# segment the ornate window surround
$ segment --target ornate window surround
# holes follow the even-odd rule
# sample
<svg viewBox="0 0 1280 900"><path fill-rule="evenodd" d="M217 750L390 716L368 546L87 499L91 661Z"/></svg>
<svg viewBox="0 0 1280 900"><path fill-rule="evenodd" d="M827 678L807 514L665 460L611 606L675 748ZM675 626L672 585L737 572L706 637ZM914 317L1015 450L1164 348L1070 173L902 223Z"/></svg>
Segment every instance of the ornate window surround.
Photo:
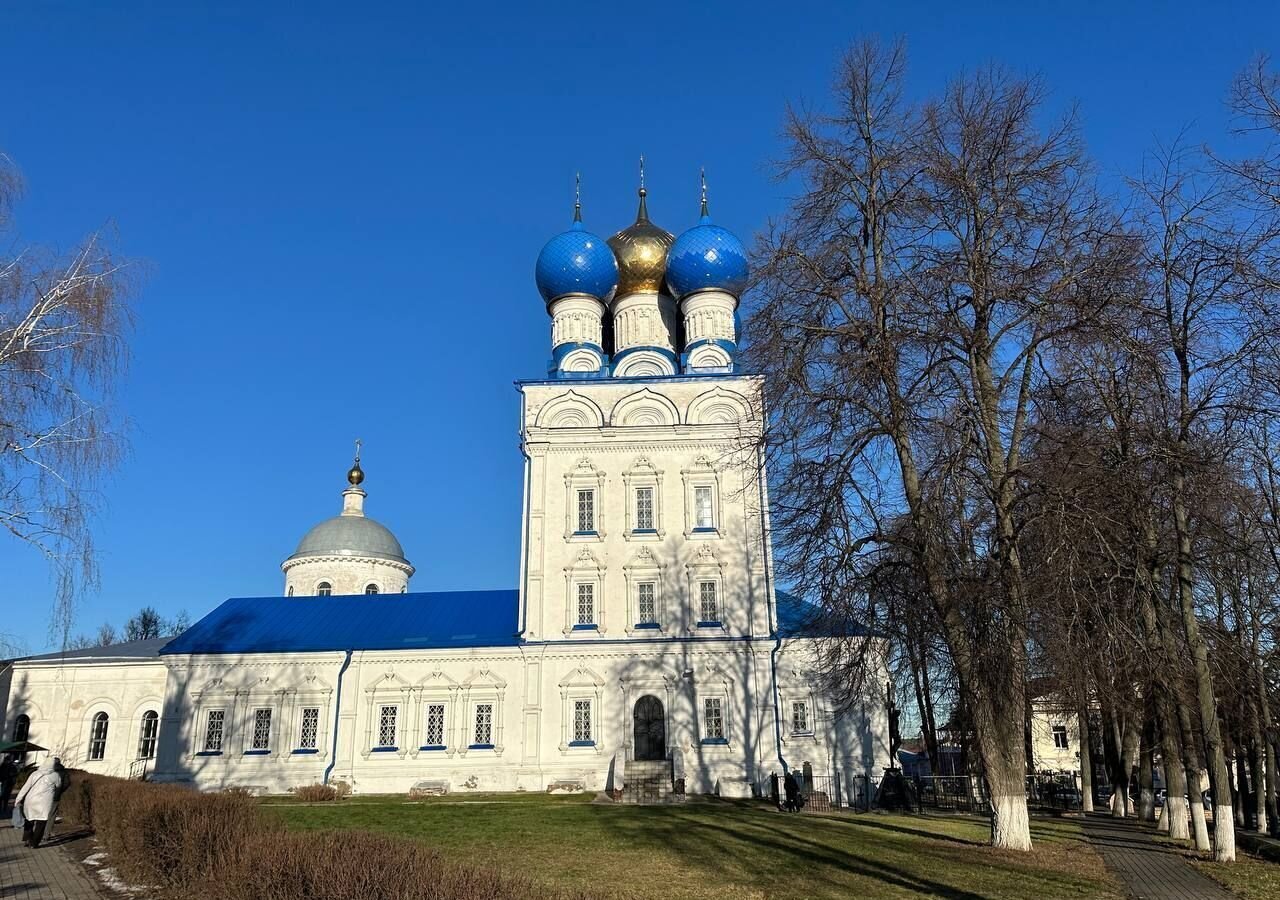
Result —
<svg viewBox="0 0 1280 900"><path fill-rule="evenodd" d="M683 485L685 512L685 529L684 536L688 539L707 539L720 537L723 528L722 509L721 473L704 453L698 456L692 465L681 470ZM710 487L712 492L712 527L698 527L696 517L696 490L700 487Z"/></svg>
<svg viewBox="0 0 1280 900"><path fill-rule="evenodd" d="M459 696L463 686L437 668L413 688L411 747L410 756L414 758L435 758L441 755L452 757L459 751L459 747L471 743L459 730L465 723L461 722ZM444 705L443 745L426 745L426 724L427 708L431 705Z"/></svg>
<svg viewBox="0 0 1280 900"><path fill-rule="evenodd" d="M606 633L604 590L604 568L589 548L583 546L572 565L565 567L565 621L563 633L568 637L589 637ZM593 584L594 623L578 624L578 584Z"/></svg>
<svg viewBox="0 0 1280 900"><path fill-rule="evenodd" d="M480 669L470 675L461 687L461 709L466 710L466 717L459 727L466 729L463 740L459 742L458 756L473 754L501 756L504 748L503 741L504 700L507 683L487 669ZM489 703L493 704L492 745L477 745L473 743L474 735L473 731L477 704Z"/></svg>
<svg viewBox="0 0 1280 900"><path fill-rule="evenodd" d="M238 730L237 716L238 692L220 677L211 679L192 693L192 713L193 719L192 732L197 739L190 743L187 758L229 756ZM206 749L208 738L209 713L216 710L222 710L222 731L219 749Z"/></svg>
<svg viewBox="0 0 1280 900"><path fill-rule="evenodd" d="M606 478L605 473L594 465L588 457L581 457L572 469L565 474L565 530L564 534L566 542L602 542L607 534L603 521L604 515L604 489ZM577 494L579 490L594 490L594 518L592 531L578 531L578 509Z"/></svg>
<svg viewBox="0 0 1280 900"><path fill-rule="evenodd" d="M333 692L332 686L313 672L302 677L300 684L282 691L284 712L276 729L281 738L279 743L280 755L301 759L326 758L329 754L328 730L331 725L331 700ZM301 748L302 709L309 707L319 708L315 748Z"/></svg>
<svg viewBox="0 0 1280 900"><path fill-rule="evenodd" d="M286 691L272 688L270 677L264 676L237 692L237 713L244 720L238 730L240 738L239 744L240 756L252 758L275 758L281 755L280 726L282 719L283 702ZM253 747L255 717L257 709L271 709L269 742L267 749L257 749ZM224 751L226 748L226 741L224 736Z"/></svg>
<svg viewBox="0 0 1280 900"><path fill-rule="evenodd" d="M724 588L723 565L717 558L711 546L706 544L700 546L693 561L685 565L688 602L685 613L689 616L688 632L715 630L725 631L724 621L726 617L726 598ZM701 582L712 582L716 585L717 611L718 618L714 620L701 620Z"/></svg>
<svg viewBox="0 0 1280 900"><path fill-rule="evenodd" d="M661 541L665 536L663 509L663 473L655 467L647 457L639 456L633 462L631 468L623 472L622 476L626 493L624 539L628 541ZM637 503L637 489L645 487L653 489L653 529L637 530L635 526L638 520Z"/></svg>
<svg viewBox="0 0 1280 900"><path fill-rule="evenodd" d="M733 708L732 704L734 682L717 666L712 668L695 683L696 698L695 713L697 720L697 730L698 742L702 750L731 750L735 741ZM706 731L705 710L708 699L719 699L720 703L723 737L708 737Z"/></svg>
<svg viewBox="0 0 1280 900"><path fill-rule="evenodd" d="M412 728L412 722L407 717L410 707L410 694L412 686L392 670L387 670L365 689L365 731L362 743L361 755L366 761L375 755L402 759L407 755L409 745L407 729ZM394 706L398 709L396 717L396 743L389 747L378 746L380 715L382 706Z"/></svg>
<svg viewBox="0 0 1280 900"><path fill-rule="evenodd" d="M627 623L624 630L628 635L635 633L664 635L667 631L671 613L667 607L665 594L662 589L663 581L663 568L648 547L642 546L623 568L627 597ZM638 584L651 581L654 585L654 608L656 621L654 625L642 625L639 617Z"/></svg>
<svg viewBox="0 0 1280 900"><path fill-rule="evenodd" d="M568 674L559 684L562 702L560 753L564 754L575 753L591 753L600 754L604 745L603 718L603 695L605 680L595 672L585 667L579 667ZM590 742L577 742L573 740L574 716L574 703L579 700L591 701L591 724L592 736Z"/></svg>

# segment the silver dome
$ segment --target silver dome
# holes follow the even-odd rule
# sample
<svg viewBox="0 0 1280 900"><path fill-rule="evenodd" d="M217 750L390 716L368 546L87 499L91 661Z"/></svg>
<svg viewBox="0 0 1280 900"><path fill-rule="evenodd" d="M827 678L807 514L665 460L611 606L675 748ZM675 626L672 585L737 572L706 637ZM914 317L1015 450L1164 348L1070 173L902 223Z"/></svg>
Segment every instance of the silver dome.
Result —
<svg viewBox="0 0 1280 900"><path fill-rule="evenodd" d="M391 560L408 565L399 542L388 528L376 521L362 515L339 515L323 521L309 530L303 537L290 560L302 557L329 556L371 557Z"/></svg>

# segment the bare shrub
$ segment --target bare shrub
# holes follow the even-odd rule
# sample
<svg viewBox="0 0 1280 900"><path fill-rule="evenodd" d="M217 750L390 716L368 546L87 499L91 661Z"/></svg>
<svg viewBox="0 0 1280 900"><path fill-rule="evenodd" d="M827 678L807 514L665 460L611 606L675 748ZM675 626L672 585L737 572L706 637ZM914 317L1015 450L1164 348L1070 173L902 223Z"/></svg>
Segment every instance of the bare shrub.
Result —
<svg viewBox="0 0 1280 900"><path fill-rule="evenodd" d="M333 786L322 784L313 784L295 788L292 792L297 799L307 802L319 802L334 801L339 798L338 792Z"/></svg>

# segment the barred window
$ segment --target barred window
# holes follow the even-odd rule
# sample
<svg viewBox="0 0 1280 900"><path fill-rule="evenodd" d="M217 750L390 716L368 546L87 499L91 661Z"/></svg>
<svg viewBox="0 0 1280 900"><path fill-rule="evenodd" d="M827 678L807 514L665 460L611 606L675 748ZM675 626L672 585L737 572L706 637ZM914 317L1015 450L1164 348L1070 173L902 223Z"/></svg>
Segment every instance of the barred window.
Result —
<svg viewBox="0 0 1280 900"><path fill-rule="evenodd" d="M272 710L268 708L262 708L254 710L254 717L251 750L269 750L271 728Z"/></svg>
<svg viewBox="0 0 1280 900"><path fill-rule="evenodd" d="M298 745L300 749L316 749L318 745L318 727L320 711L318 707L307 707L302 709L301 728Z"/></svg>
<svg viewBox="0 0 1280 900"><path fill-rule="evenodd" d="M636 491L636 530L654 530L654 489L650 487L638 487Z"/></svg>
<svg viewBox="0 0 1280 900"><path fill-rule="evenodd" d="M581 533L591 533L596 530L595 525L594 505L595 495L594 490L578 490L577 495L577 531Z"/></svg>
<svg viewBox="0 0 1280 900"><path fill-rule="evenodd" d="M794 701L792 704L792 729L793 733L802 734L810 732L807 701Z"/></svg>
<svg viewBox="0 0 1280 900"><path fill-rule="evenodd" d="M704 738L711 740L723 740L725 737L723 711L723 703L721 698L705 698L704 703Z"/></svg>
<svg viewBox="0 0 1280 900"><path fill-rule="evenodd" d="M475 706L475 720L474 743L478 745L491 745L493 733L493 703L482 703Z"/></svg>
<svg viewBox="0 0 1280 900"><path fill-rule="evenodd" d="M109 723L109 718L107 712L99 712L93 716L89 746L89 759L93 761L104 760Z"/></svg>
<svg viewBox="0 0 1280 900"><path fill-rule="evenodd" d="M221 709L212 709L207 712L204 748L204 752L218 752L222 751L225 717L225 711Z"/></svg>
<svg viewBox="0 0 1280 900"><path fill-rule="evenodd" d="M384 705L380 707L378 738L377 747L396 747L396 740L398 707L394 705Z"/></svg>
<svg viewBox="0 0 1280 900"><path fill-rule="evenodd" d="M714 529L713 490L711 486L700 486L695 488L695 500L694 504L695 514L695 527L701 529Z"/></svg>
<svg viewBox="0 0 1280 900"><path fill-rule="evenodd" d="M713 581L702 581L700 585L700 621L707 622L713 622L718 621L717 584Z"/></svg>
<svg viewBox="0 0 1280 900"><path fill-rule="evenodd" d="M430 746L440 747L445 746L445 704L428 704L426 718L426 734L425 745Z"/></svg>
<svg viewBox="0 0 1280 900"><path fill-rule="evenodd" d="M642 582L637 585L637 591L638 619L640 624L656 624L655 594L655 584L651 582Z"/></svg>
<svg viewBox="0 0 1280 900"><path fill-rule="evenodd" d="M155 755L158 732L158 713L152 709L143 713L140 730L138 753L138 759L153 759Z"/></svg>
<svg viewBox="0 0 1280 900"><path fill-rule="evenodd" d="M594 608L594 583L580 583L577 587L577 624L587 625L595 623Z"/></svg>
<svg viewBox="0 0 1280 900"><path fill-rule="evenodd" d="M578 742L592 742L591 700L574 700L574 733L573 741Z"/></svg>

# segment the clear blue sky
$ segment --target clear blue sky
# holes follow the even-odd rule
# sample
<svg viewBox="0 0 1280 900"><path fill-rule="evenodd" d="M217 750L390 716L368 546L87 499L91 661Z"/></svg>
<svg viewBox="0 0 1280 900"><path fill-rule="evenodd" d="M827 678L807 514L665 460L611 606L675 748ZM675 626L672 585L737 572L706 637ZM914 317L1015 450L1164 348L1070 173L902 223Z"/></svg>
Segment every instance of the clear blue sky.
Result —
<svg viewBox="0 0 1280 900"><path fill-rule="evenodd" d="M357 4L33 3L18 2L0 14L0 147L24 169L29 191L17 214L25 237L69 245L106 219L116 220L125 252L150 263L123 401L133 421L131 457L110 483L100 527L103 586L79 611L80 630L122 621L143 605L201 616L227 597L281 592L279 564L309 525L336 512L354 437L364 438L369 512L395 530L415 565L417 590L516 586L521 476L514 379L545 373L550 327L531 275L539 246L569 220L573 172L582 170L587 227L607 235L632 220L637 155L647 155L652 218L676 232L695 222L698 166L707 165L716 219L747 237L784 206L786 189L768 176L785 103L823 100L841 48L864 34L908 38L913 90L934 91L959 70L993 59L1045 76L1057 107L1078 100L1090 146L1107 172L1133 169L1150 143L1190 125L1193 139L1223 142L1223 96L1233 74L1257 52L1280 52L1280 9L1273 1L1209 8L1200 3L789 3ZM44 562L25 546L0 538L0 630L18 634L30 651L45 650L51 591Z"/></svg>

